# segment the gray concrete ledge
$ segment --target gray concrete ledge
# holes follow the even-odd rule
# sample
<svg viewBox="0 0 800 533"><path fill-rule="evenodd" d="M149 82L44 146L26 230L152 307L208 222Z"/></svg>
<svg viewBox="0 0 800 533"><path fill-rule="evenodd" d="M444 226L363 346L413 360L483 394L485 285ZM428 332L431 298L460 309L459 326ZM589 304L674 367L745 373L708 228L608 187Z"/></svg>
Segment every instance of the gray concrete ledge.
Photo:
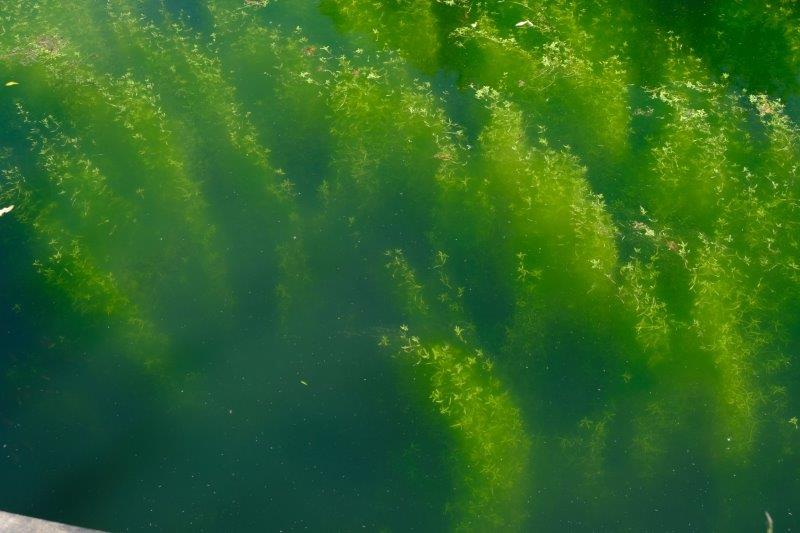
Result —
<svg viewBox="0 0 800 533"><path fill-rule="evenodd" d="M62 524L19 515L4 512L0 510L0 532L5 533L62 533L66 532L73 533L88 532L97 531Z"/></svg>

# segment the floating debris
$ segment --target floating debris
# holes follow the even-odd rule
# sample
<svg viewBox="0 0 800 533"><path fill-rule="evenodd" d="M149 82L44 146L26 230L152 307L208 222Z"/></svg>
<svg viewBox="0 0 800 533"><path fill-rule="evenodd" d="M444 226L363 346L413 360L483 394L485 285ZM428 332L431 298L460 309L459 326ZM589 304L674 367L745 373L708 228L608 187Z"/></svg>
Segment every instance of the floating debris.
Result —
<svg viewBox="0 0 800 533"><path fill-rule="evenodd" d="M304 380L300 380L300 383L305 386L308 386L308 383Z"/></svg>
<svg viewBox="0 0 800 533"><path fill-rule="evenodd" d="M13 205L11 205L6 207L0 208L0 217L4 216L6 214L11 212L16 207Z"/></svg>
<svg viewBox="0 0 800 533"><path fill-rule="evenodd" d="M529 28L534 26L534 25L530 20L526 19L524 20L516 23L515 26L517 28L527 27Z"/></svg>
<svg viewBox="0 0 800 533"><path fill-rule="evenodd" d="M6 88L7 87L12 87L18 85L19 85L19 83L15 81L9 81L5 83Z"/></svg>

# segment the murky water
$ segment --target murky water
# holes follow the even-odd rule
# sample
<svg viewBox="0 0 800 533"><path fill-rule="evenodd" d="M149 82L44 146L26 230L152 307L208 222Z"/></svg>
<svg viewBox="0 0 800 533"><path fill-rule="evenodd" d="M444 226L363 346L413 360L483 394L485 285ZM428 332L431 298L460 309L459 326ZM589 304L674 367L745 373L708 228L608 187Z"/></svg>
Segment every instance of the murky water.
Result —
<svg viewBox="0 0 800 533"><path fill-rule="evenodd" d="M800 390L797 357L800 340L800 148L798 7L792 2L581 1L353 0L293 1L5 0L0 12L0 509L98 529L186 531L766 531L768 512L778 532L797 529L800 510Z"/></svg>

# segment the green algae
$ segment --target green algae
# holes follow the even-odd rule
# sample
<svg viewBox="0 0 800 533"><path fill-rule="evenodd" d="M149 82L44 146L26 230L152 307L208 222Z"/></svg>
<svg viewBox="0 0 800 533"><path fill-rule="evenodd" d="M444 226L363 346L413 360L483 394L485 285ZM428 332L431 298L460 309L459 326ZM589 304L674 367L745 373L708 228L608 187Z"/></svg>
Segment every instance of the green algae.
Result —
<svg viewBox="0 0 800 533"><path fill-rule="evenodd" d="M43 453L54 472L71 473L56 457L83 457L76 440L55 454L50 433L41 444L21 426L87 427L102 442L101 418L125 404L141 434L173 427L213 446L176 447L167 452L175 464L188 457L183 477L145 473L146 483L167 480L202 527L281 528L493 531L758 529L764 509L788 530L798 482L797 419L800 271L797 102L798 16L794 3L714 2L702 9L674 2L385 0L263 1L154 2L141 0L55 2L18 0L0 8L1 206L16 206L1 219L4 320L10 325L3 342L0 437L15 449L0 470L27 487L17 497L0 490L0 507L114 530L143 525L122 498L97 500L92 477L77 475L82 508L42 496L59 475L34 475L29 458ZM242 482L254 496L230 500L194 486L195 470L234 494L239 458L250 470ZM152 494L108 454L122 493L151 505ZM26 381L62 394L75 426L63 425L57 400L31 399ZM177 510L160 503L156 520L163 528L188 529ZM245 441L264 442L263 426L282 450L245 448ZM86 382L48 375L65 366L85 372ZM369 432L342 416L348 410L372 421ZM332 440L297 456L317 432ZM133 372L136 385L154 391L148 401L126 380ZM319 486L311 513L298 503ZM102 394L115 399L108 407L88 408ZM363 472L355 456L379 454ZM129 453L154 448L144 437ZM360 383L350 378L357 368L367 369ZM281 501L281 482L295 491ZM298 483L286 464L300 466Z"/></svg>

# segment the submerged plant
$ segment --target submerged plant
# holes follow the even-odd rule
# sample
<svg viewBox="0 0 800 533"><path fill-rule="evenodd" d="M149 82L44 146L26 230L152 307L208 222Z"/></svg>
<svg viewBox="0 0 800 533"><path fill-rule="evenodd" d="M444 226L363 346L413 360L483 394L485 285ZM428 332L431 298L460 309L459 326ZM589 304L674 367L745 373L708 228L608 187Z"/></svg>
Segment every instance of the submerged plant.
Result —
<svg viewBox="0 0 800 533"><path fill-rule="evenodd" d="M135 435L174 431L199 443L176 474L143 474L153 485L170 480L202 527L220 527L229 510L243 529L269 524L279 528L497 531L756 528L766 508L781 528L792 526L792 496L800 487L796 354L800 341L800 130L797 125L798 12L793 2L716 1L701 13L677 2L400 0L248 1L93 1L13 0L0 6L0 221L3 339L0 444L12 446L0 474L13 480L41 479L15 496L0 490L0 507L113 529L142 526L141 517L116 517L117 500L93 501L97 485L86 480L77 508L67 511L47 485L74 473L58 456L84 457L76 436L57 455L48 447L59 439L38 427L50 424L68 434L87 427L104 451L126 441L130 457L162 452L106 428L122 413L138 423ZM105 458L138 498L157 499L110 456ZM301 514L276 496L286 485L293 503L308 500L328 511ZM157 513L162 527L188 527L166 503ZM215 482L227 493L253 493L221 505ZM38 455L47 457L40 473L28 464ZM169 457L179 464L186 449L177 445Z"/></svg>

